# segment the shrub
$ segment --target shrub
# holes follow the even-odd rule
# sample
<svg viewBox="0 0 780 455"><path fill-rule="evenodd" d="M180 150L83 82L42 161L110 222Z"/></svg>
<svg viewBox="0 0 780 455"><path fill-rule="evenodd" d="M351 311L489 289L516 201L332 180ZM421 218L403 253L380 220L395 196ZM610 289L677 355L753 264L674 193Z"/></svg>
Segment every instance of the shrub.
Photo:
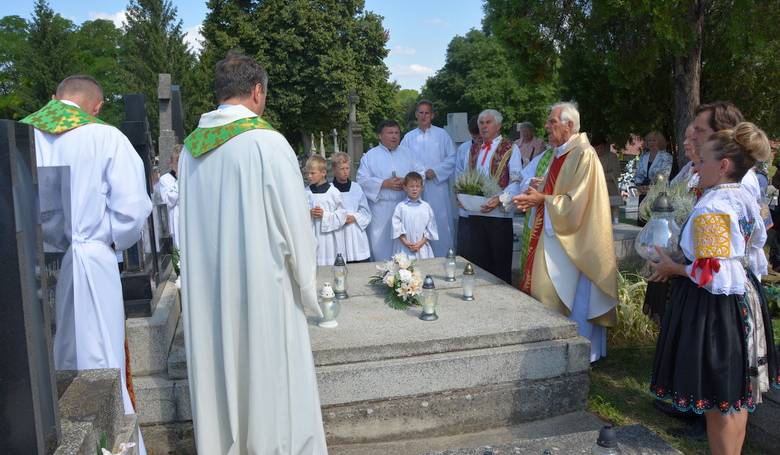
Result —
<svg viewBox="0 0 780 455"><path fill-rule="evenodd" d="M609 344L616 347L652 345L656 341L658 334L658 327L642 311L647 285L646 279L635 273L619 272L618 277L619 286L618 293L619 300L617 308L618 325L608 331Z"/></svg>

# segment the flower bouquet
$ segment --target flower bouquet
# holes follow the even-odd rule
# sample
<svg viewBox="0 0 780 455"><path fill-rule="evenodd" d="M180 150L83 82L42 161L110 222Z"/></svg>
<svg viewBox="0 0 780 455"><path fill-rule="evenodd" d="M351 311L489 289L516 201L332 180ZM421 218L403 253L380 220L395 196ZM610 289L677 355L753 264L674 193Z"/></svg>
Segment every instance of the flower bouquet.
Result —
<svg viewBox="0 0 780 455"><path fill-rule="evenodd" d="M405 253L398 253L392 257L392 259L382 264L377 266L378 273L370 278L369 283L373 285L379 285L387 288L385 301L392 309L404 310L411 306L420 305L420 302L423 280L421 273L415 268L415 261L411 260Z"/></svg>
<svg viewBox="0 0 780 455"><path fill-rule="evenodd" d="M478 169L468 169L457 178L453 186L454 191L457 195L458 200L465 210L481 215L486 215L481 212L481 207L487 202L489 198L498 194L502 191L496 179L486 175Z"/></svg>

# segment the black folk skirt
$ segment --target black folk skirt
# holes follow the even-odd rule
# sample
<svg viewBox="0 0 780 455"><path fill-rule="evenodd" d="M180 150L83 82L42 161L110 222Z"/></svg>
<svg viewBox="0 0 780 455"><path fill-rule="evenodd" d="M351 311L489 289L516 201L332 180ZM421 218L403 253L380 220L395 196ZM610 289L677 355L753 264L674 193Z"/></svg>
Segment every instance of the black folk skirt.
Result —
<svg viewBox="0 0 780 455"><path fill-rule="evenodd" d="M670 283L671 289L670 300L664 311L654 361L650 389L657 398L669 401L679 411L692 411L700 414L718 408L723 414L744 409L753 412L755 405L750 386L746 332L747 305L742 295L714 295L687 278L675 278Z"/></svg>

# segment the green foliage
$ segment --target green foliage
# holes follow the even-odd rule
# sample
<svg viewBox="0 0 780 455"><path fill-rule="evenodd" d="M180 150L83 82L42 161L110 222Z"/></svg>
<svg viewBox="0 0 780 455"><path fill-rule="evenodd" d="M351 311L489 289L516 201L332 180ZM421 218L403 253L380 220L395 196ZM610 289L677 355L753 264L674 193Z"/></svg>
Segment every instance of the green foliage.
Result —
<svg viewBox="0 0 780 455"><path fill-rule="evenodd" d="M618 326L608 331L610 344L616 346L642 346L654 343L658 335L658 328L642 311L647 286L647 282L640 275L618 272L618 294L619 300L617 308Z"/></svg>
<svg viewBox="0 0 780 455"><path fill-rule="evenodd" d="M21 76L23 69L20 64L24 56L28 53L27 40L27 21L18 16L7 16L0 19L0 118L17 119L22 118L24 111L24 102L21 91Z"/></svg>
<svg viewBox="0 0 780 455"><path fill-rule="evenodd" d="M528 120L542 126L547 115L548 107L555 100L556 94L554 79L538 81L532 78L524 79L523 74L517 71L517 66L512 63L512 55L496 37L476 30L471 30L464 36L455 36L448 46L445 65L436 75L428 79L422 93L422 97L434 101L438 112L465 112L475 116L485 108L494 108L504 115L503 127L507 132L512 123ZM439 116L433 120L440 124L446 120L446 116Z"/></svg>
<svg viewBox="0 0 780 455"><path fill-rule="evenodd" d="M373 129L382 118L395 118L394 97L398 85L387 82L389 72L383 61L388 52L386 48L387 34L378 15L364 10L364 2L327 0L268 0L261 2L230 0L212 0L207 4L210 10L203 27L205 46L199 70L199 84L202 99L196 103L204 110L212 101L210 86L213 76L213 65L231 49L238 49L258 59L269 72L269 90L265 117L295 145L301 142L302 134L343 128L348 118L348 95L352 90L359 96L358 117L366 135L363 140L375 139Z"/></svg>
<svg viewBox="0 0 780 455"><path fill-rule="evenodd" d="M479 170L474 168L470 168L459 175L453 185L453 192L460 194L464 194L478 196L490 197L502 192L497 180L488 176Z"/></svg>
<svg viewBox="0 0 780 455"><path fill-rule="evenodd" d="M103 454L102 450L104 449L108 450L109 449L108 445L107 434L103 431L100 436L99 442L96 445L96 451L97 455L101 455Z"/></svg>
<svg viewBox="0 0 780 455"><path fill-rule="evenodd" d="M125 93L143 93L146 98L146 110L153 138L158 137L159 109L157 101L158 73L170 73L173 83L186 87L182 94L185 107L188 100L186 88L189 87L196 59L184 41L181 19L177 19L177 9L170 0L130 0L126 14L127 23L124 29L119 66L125 79ZM189 109L184 109L188 117L185 122L188 127L194 126L197 115Z"/></svg>

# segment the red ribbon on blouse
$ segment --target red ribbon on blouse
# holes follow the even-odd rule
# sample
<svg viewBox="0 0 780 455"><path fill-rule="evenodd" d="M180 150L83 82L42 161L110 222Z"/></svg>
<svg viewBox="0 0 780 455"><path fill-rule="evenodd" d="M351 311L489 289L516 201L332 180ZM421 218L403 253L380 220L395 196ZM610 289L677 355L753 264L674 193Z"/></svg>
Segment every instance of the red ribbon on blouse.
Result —
<svg viewBox="0 0 780 455"><path fill-rule="evenodd" d="M484 143L483 147L485 150L481 163L481 166L484 166L487 157L491 148L492 144L492 140L488 140Z"/></svg>
<svg viewBox="0 0 780 455"><path fill-rule="evenodd" d="M698 282L699 287L702 287L712 281L714 273L718 273L720 269L720 264L718 258L702 258L694 261L692 269L692 276L695 277L696 271L699 268L701 271Z"/></svg>

